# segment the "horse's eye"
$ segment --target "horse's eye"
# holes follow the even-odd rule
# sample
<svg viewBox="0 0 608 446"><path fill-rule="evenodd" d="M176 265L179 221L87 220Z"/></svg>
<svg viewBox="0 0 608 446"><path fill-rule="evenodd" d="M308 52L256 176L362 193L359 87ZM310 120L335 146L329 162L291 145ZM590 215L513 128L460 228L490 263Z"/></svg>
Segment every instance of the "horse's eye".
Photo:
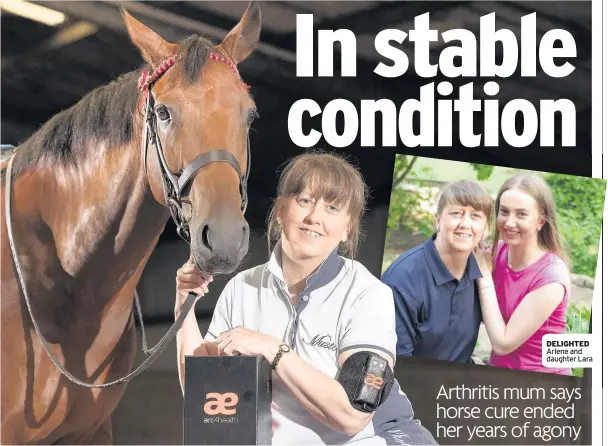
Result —
<svg viewBox="0 0 608 446"><path fill-rule="evenodd" d="M253 121L257 118L259 118L259 115L255 109L253 109L249 111L248 116L248 125L251 125Z"/></svg>
<svg viewBox="0 0 608 446"><path fill-rule="evenodd" d="M162 105L160 105L156 107L156 113L159 119L164 122L170 120L171 116L166 106Z"/></svg>

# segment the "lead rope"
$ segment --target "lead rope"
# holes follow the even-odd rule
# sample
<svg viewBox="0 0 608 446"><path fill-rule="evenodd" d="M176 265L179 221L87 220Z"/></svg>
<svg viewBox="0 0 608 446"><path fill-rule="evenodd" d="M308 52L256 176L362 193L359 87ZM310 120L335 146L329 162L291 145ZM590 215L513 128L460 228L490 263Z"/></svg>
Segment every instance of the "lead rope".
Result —
<svg viewBox="0 0 608 446"><path fill-rule="evenodd" d="M139 324L141 328L142 334L142 351L148 356L154 353L155 348L148 350L147 345L147 340L144 327L143 318L141 307L138 294L137 289L135 289L134 294L134 298Z"/></svg>
<svg viewBox="0 0 608 446"><path fill-rule="evenodd" d="M5 215L7 226L7 233L10 247L17 275L30 317L36 333L40 340L42 346L53 363L67 379L79 385L89 388L106 388L121 383L129 381L144 371L151 363L155 361L165 348L170 343L194 304L197 297L195 293L190 292L177 319L162 339L148 353L147 348L147 342L144 350L149 356L137 368L127 375L111 382L100 384L95 384L87 383L73 376L59 361L51 350L48 344L42 335L33 314L25 282L14 244L12 232L11 211L10 203L11 199L12 167L15 154L10 157L6 171L5 196ZM142 329L142 343L146 342L143 327L143 321L137 291L135 291L135 298L138 315Z"/></svg>

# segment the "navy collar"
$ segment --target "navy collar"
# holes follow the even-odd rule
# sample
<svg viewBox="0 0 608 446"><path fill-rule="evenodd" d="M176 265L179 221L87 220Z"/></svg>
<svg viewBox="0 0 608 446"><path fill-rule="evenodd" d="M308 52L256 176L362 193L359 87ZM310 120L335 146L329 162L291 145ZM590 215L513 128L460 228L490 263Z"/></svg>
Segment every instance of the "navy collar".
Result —
<svg viewBox="0 0 608 446"><path fill-rule="evenodd" d="M438 287L453 280L455 280L455 278L443 262L434 244L435 239L437 234L435 233L432 237L423 244L423 249L428 266L433 276L435 282ZM471 254L468 259L464 274L462 280L467 280L471 281L483 277L473 254Z"/></svg>
<svg viewBox="0 0 608 446"><path fill-rule="evenodd" d="M344 259L338 255L338 247L336 247L321 264L314 273L307 278L305 287L301 293L309 293L326 285L336 278L344 265ZM273 250L271 257L268 264L268 270L285 286L285 282L282 270L282 251L280 242L278 242Z"/></svg>

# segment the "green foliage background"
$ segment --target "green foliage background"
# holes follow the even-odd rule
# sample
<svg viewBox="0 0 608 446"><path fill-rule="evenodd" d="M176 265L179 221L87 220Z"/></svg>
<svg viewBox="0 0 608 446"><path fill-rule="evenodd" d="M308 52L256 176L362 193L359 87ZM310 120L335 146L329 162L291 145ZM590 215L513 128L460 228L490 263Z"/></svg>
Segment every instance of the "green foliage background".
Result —
<svg viewBox="0 0 608 446"><path fill-rule="evenodd" d="M571 268L574 273L595 277L604 202L604 195L606 187L605 181L583 177L578 177L556 174L548 174L545 179L553 191L558 211L558 223L560 231L565 240L570 258Z"/></svg>
<svg viewBox="0 0 608 446"><path fill-rule="evenodd" d="M566 317L567 329L567 333L578 334L585 334L589 333L589 327L591 315L591 309L581 302L575 305L570 305L568 309ZM584 369L582 368L573 368L572 372L574 376L583 377Z"/></svg>

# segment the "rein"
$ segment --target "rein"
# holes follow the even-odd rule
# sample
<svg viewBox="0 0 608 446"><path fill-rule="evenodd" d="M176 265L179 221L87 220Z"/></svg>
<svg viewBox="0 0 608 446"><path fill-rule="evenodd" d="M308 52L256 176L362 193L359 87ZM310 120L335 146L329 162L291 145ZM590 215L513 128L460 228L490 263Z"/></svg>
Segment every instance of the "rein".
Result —
<svg viewBox="0 0 608 446"><path fill-rule="evenodd" d="M215 149L205 152L190 162L179 176L172 173L168 167L156 129L156 121L153 106L152 86L177 60L177 54L163 61L153 72L143 72L138 82L138 89L144 93L143 102L145 106L145 133L142 142L142 151L145 174L147 178L147 149L150 142L155 146L161 172L165 201L177 226L179 235L189 244L191 243L189 229L181 211L182 192L202 167L213 162L227 162L236 170L240 181L241 203L241 211L245 211L248 204L246 186L250 169L250 154L249 139L247 135L247 167L244 175L241 175L240 165L232 153L223 149ZM23 272L16 251L12 228L11 207L12 167L16 152L9 159L6 171L5 210L8 239L17 276L32 323L44 349L53 363L66 378L79 385L90 388L105 388L129 381L139 375L153 363L172 340L190 311L196 300L196 293L190 292L177 319L159 342L153 348L148 349L139 297L136 289L134 295L135 306L142 333L142 348L147 357L137 368L127 375L113 381L101 384L93 384L82 381L71 374L59 361L42 335L33 314ZM235 75L240 79L237 69L229 58L209 51L207 59L218 61L229 66ZM243 82L245 88L249 87Z"/></svg>

